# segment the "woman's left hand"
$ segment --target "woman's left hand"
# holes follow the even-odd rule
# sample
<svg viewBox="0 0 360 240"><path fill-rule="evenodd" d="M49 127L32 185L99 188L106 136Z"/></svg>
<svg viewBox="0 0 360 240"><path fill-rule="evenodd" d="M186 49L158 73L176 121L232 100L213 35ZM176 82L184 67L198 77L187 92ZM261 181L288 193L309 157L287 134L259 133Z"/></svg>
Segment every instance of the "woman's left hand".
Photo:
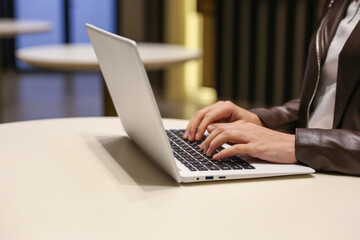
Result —
<svg viewBox="0 0 360 240"><path fill-rule="evenodd" d="M252 123L240 121L229 123L225 123L211 124L207 129L210 133L200 147L203 149L206 155L211 156L216 160L236 155L248 155L252 157L276 163L284 163L288 164L297 162L295 155L295 135L287 134L275 131ZM228 148L224 149L218 153L215 152L217 148L225 143L232 145Z"/></svg>

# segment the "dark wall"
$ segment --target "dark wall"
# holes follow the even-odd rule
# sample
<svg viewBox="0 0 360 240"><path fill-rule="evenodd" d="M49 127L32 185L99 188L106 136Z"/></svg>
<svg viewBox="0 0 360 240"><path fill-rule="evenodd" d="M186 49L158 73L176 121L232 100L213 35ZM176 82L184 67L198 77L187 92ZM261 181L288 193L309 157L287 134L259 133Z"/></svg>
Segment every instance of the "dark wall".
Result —
<svg viewBox="0 0 360 240"><path fill-rule="evenodd" d="M2 67L6 68L7 67L11 67L15 65L15 58L13 53L15 49L15 43L14 39L8 38L10 39L6 38L4 39L0 39L1 48L0 55L1 59L2 57ZM0 18L10 18L14 17L14 4L12 0L0 0Z"/></svg>

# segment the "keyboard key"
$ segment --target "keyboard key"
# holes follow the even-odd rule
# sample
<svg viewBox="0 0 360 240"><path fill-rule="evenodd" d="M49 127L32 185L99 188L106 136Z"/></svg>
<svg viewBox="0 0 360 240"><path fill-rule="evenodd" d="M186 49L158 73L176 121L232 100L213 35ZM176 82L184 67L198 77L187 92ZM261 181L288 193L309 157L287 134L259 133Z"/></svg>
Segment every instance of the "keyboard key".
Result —
<svg viewBox="0 0 360 240"><path fill-rule="evenodd" d="M199 154L194 154L194 158L198 160L205 160L203 159L208 160L205 158Z"/></svg>
<svg viewBox="0 0 360 240"><path fill-rule="evenodd" d="M255 169L255 167L249 164L241 167L243 167L243 169Z"/></svg>
<svg viewBox="0 0 360 240"><path fill-rule="evenodd" d="M189 163L194 165L195 164L200 164L199 161L196 160L196 159L192 159L188 161Z"/></svg>
<svg viewBox="0 0 360 240"><path fill-rule="evenodd" d="M192 164L193 166L194 167L196 168L203 167L203 165L199 163L194 163Z"/></svg>
<svg viewBox="0 0 360 240"><path fill-rule="evenodd" d="M203 164L207 162L209 162L209 160L205 158L198 158L200 159L196 159Z"/></svg>
<svg viewBox="0 0 360 240"><path fill-rule="evenodd" d="M229 161L228 163L227 161L227 165L231 167L233 169L238 170L243 169L241 166L234 162Z"/></svg>
<svg viewBox="0 0 360 240"><path fill-rule="evenodd" d="M242 160L237 160L239 161L233 161L242 166L249 166L250 164Z"/></svg>
<svg viewBox="0 0 360 240"><path fill-rule="evenodd" d="M188 162L186 160L182 159L178 160L183 164L188 164Z"/></svg>
<svg viewBox="0 0 360 240"><path fill-rule="evenodd" d="M209 166L214 165L211 161L207 160L204 161L200 163L204 164L202 165Z"/></svg>
<svg viewBox="0 0 360 240"><path fill-rule="evenodd" d="M231 170L231 169L228 165L224 164L220 164L222 163L218 164L216 164L214 165L218 167L222 170Z"/></svg>
<svg viewBox="0 0 360 240"><path fill-rule="evenodd" d="M212 164L213 165L204 165L210 170L219 170L221 169L216 166Z"/></svg>
<svg viewBox="0 0 360 240"><path fill-rule="evenodd" d="M199 171L208 171L208 168L204 167L205 166L201 166L199 167L194 167Z"/></svg>

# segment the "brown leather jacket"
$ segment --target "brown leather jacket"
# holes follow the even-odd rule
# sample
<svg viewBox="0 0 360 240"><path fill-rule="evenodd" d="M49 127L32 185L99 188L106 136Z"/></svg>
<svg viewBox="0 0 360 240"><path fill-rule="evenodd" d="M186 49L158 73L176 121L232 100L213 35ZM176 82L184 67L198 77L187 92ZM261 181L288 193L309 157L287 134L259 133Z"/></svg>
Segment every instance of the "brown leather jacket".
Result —
<svg viewBox="0 0 360 240"><path fill-rule="evenodd" d="M269 109L261 108L250 110L258 115L266 126L273 129L280 129L296 134L295 153L298 161L311 167L318 171L331 172L338 172L353 175L360 175L360 21L356 26L343 48L339 56L339 61L333 129L328 130L322 129L308 129L307 126L311 109L311 105L316 92L322 65L324 63L329 46L340 22L345 15L348 5L351 1L343 0L335 0L332 5L329 0L325 4L323 15L318 30L314 35L310 44L305 75L300 98L291 101L283 105Z"/></svg>

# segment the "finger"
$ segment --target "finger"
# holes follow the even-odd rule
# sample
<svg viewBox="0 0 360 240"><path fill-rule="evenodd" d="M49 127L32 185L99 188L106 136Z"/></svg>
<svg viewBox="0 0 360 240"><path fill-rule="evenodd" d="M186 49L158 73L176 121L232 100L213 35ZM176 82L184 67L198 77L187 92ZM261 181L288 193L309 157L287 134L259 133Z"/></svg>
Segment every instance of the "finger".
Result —
<svg viewBox="0 0 360 240"><path fill-rule="evenodd" d="M231 123L217 123L209 125L207 129L208 129L209 133L210 133L202 144L203 146L204 153L206 154L209 148L210 143L212 142L215 137L228 128L231 127Z"/></svg>
<svg viewBox="0 0 360 240"><path fill-rule="evenodd" d="M229 112L224 110L223 108L217 107L219 108L215 108L208 112L203 118L197 130L198 133L197 140L200 140L209 125L217 121L228 118Z"/></svg>
<svg viewBox="0 0 360 240"><path fill-rule="evenodd" d="M213 156L213 159L216 160L222 159L233 156L238 155L242 155L240 154L246 155L250 155L249 146L249 144L236 144L221 151Z"/></svg>
<svg viewBox="0 0 360 240"><path fill-rule="evenodd" d="M195 135L197 131L198 127L200 123L203 119L206 113L210 111L214 106L215 105L211 105L200 110L194 115L188 124L188 125L184 134L184 139L189 139L187 140L192 141L195 139Z"/></svg>
<svg viewBox="0 0 360 240"><path fill-rule="evenodd" d="M195 135L197 131L197 128L203 117L204 116L199 114L195 116L190 120L190 121L188 125L184 134L184 139L186 139L190 141L193 141L195 139Z"/></svg>
<svg viewBox="0 0 360 240"><path fill-rule="evenodd" d="M204 141L200 144L199 148L200 146L200 149L204 149L205 143L205 141Z"/></svg>
<svg viewBox="0 0 360 240"><path fill-rule="evenodd" d="M225 143L234 144L243 144L248 143L248 142L245 137L243 132L238 130L238 126L234 127L232 123L226 123L228 124L223 124L218 126L218 127L215 131L208 136L212 137L207 141L205 146L206 150L206 152L205 152L208 156L212 156L215 152L216 154L216 149ZM215 135L213 136L210 135Z"/></svg>
<svg viewBox="0 0 360 240"><path fill-rule="evenodd" d="M218 127L218 128L215 129L212 133L208 135L203 143L203 149L205 154L209 156L211 155L208 154L209 148L214 139L223 132L223 128Z"/></svg>
<svg viewBox="0 0 360 240"><path fill-rule="evenodd" d="M188 124L184 133L183 137L186 141L189 137L189 130L191 123L193 120L193 119L192 117Z"/></svg>
<svg viewBox="0 0 360 240"><path fill-rule="evenodd" d="M222 107L220 107L223 103L224 102L220 101L219 102L204 108L198 111L194 116L188 125L186 136L188 140L192 141L195 140L200 140L203 136L205 131L199 131L198 129L200 124L203 122L204 118L207 114L215 109L218 109Z"/></svg>

